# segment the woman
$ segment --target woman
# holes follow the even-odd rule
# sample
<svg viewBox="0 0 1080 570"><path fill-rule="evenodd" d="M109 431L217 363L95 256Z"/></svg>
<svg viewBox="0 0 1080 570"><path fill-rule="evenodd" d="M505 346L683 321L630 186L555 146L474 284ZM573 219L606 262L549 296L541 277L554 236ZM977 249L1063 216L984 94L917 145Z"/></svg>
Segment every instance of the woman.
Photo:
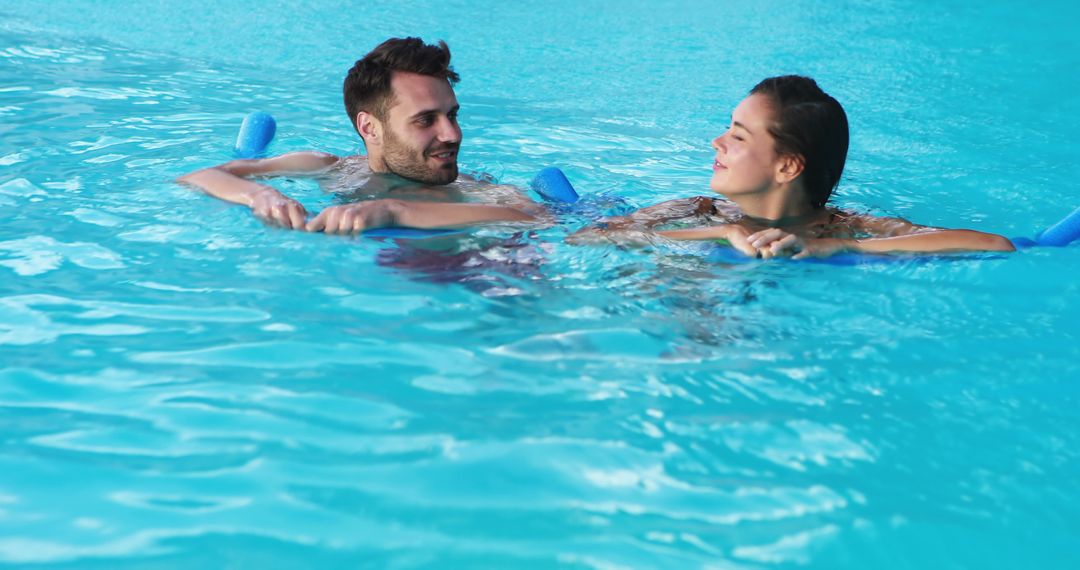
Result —
<svg viewBox="0 0 1080 570"><path fill-rule="evenodd" d="M753 257L824 257L843 251L880 253L899 252L1014 251L1012 243L1002 236L969 230L951 230L914 225L905 220L850 214L825 206L842 173L848 148L848 122L841 104L820 89L814 80L799 76L781 76L762 80L734 110L730 128L711 143L716 152L710 188L728 200L700 197L674 200L645 208L624 217L610 219L571 236L573 242L582 243L600 239L637 240L655 235L677 240L725 240L741 252ZM677 222L694 227L656 231L659 227Z"/></svg>

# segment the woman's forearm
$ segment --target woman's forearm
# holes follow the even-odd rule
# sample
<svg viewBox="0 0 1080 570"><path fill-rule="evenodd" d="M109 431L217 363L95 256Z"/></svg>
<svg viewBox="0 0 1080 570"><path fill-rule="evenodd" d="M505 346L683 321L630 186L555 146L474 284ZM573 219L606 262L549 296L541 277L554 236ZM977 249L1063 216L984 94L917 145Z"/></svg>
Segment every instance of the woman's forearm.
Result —
<svg viewBox="0 0 1080 570"><path fill-rule="evenodd" d="M939 230L929 232L882 238L873 238L857 240L841 240L844 249L866 253L916 252L930 253L935 252L974 251L1016 251L1010 240L999 235L970 230Z"/></svg>

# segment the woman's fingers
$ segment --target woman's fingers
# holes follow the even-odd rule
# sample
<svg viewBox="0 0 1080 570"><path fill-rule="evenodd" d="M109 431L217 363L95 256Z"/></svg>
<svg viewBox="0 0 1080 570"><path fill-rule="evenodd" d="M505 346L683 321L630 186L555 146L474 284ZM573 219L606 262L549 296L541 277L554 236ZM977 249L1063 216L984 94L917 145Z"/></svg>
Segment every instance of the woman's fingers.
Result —
<svg viewBox="0 0 1080 570"><path fill-rule="evenodd" d="M774 241L778 240L789 234L781 229L775 228L772 228L763 230L750 235L747 239L752 246L760 249L765 247Z"/></svg>
<svg viewBox="0 0 1080 570"><path fill-rule="evenodd" d="M752 246L744 235L737 233L733 233L729 235L728 240L732 247L749 257L755 258L760 256L758 248Z"/></svg>
<svg viewBox="0 0 1080 570"><path fill-rule="evenodd" d="M792 234L788 234L788 235L776 241L773 241L769 246L773 254L777 256L787 253L788 254L797 253L802 249L801 244L801 240L796 236Z"/></svg>

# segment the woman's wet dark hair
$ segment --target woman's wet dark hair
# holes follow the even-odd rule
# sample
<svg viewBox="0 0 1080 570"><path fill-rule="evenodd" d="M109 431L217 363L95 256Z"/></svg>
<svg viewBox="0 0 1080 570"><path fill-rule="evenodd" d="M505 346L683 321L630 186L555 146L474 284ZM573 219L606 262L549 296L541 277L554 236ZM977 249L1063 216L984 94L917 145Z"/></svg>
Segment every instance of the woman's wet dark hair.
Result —
<svg viewBox="0 0 1080 570"><path fill-rule="evenodd" d="M849 142L849 130L846 114L839 102L824 92L813 79L801 76L789 75L768 78L762 81L752 89L750 93L768 97L774 106L775 118L768 130L776 142L776 153L800 156L804 162L802 176L805 188L814 208L823 208L838 184L845 165Z"/></svg>
<svg viewBox="0 0 1080 570"><path fill-rule="evenodd" d="M451 54L447 44L440 40L438 45L427 45L420 37L389 38L355 63L346 76L343 87L344 104L351 123L355 126L356 115L361 111L367 111L381 120L386 119L388 109L394 104L391 83L393 72L407 72L430 76L446 80L452 85L458 82L459 76L450 65Z"/></svg>

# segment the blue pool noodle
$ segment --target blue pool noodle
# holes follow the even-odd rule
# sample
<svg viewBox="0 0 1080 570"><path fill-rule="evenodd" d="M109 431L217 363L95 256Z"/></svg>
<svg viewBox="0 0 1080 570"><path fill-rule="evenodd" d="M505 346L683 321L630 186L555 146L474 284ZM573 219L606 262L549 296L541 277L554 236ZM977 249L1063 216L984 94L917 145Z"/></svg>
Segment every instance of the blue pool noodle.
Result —
<svg viewBox="0 0 1080 570"><path fill-rule="evenodd" d="M535 176L530 185L534 192L548 202L573 204L579 200L579 196L563 172L558 167L546 167Z"/></svg>
<svg viewBox="0 0 1080 570"><path fill-rule="evenodd" d="M384 227L367 230L362 232L365 237L401 239L414 239L429 238L453 234L459 234L464 230L456 229L429 229L406 227Z"/></svg>
<svg viewBox="0 0 1080 570"><path fill-rule="evenodd" d="M253 158L262 155L276 134L276 122L272 116L263 112L253 112L245 117L239 131L234 150L236 156L240 158Z"/></svg>
<svg viewBox="0 0 1080 570"><path fill-rule="evenodd" d="M1038 245L1044 246L1059 247L1067 245L1080 237L1080 208L1078 208L1059 222L1040 233L1034 240Z"/></svg>

